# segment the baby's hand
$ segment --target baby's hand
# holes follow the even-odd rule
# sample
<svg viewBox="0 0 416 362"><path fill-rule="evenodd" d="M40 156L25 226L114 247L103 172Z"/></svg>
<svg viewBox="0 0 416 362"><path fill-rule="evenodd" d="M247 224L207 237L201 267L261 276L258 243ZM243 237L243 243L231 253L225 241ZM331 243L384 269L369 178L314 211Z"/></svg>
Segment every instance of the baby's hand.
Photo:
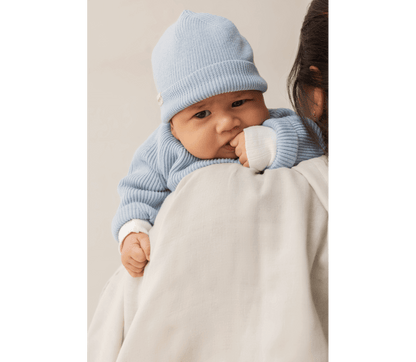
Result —
<svg viewBox="0 0 416 362"><path fill-rule="evenodd" d="M231 141L230 140L230 145L235 148L235 153L238 158L239 156L239 160L241 164L245 167L249 167L249 164L246 150L245 141L245 136L244 131L240 133Z"/></svg>
<svg viewBox="0 0 416 362"><path fill-rule="evenodd" d="M139 233L130 233L124 240L122 245L121 254L121 260L126 269L132 277L139 277L143 276L144 269L146 265L150 259L150 245L149 236L146 234L141 232Z"/></svg>

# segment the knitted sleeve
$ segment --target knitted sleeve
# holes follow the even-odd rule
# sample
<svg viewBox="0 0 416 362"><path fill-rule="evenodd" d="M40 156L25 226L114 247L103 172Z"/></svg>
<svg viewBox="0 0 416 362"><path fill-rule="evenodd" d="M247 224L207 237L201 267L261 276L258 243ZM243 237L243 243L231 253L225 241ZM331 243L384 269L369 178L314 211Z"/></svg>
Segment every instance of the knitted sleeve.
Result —
<svg viewBox="0 0 416 362"><path fill-rule="evenodd" d="M314 139L309 133L299 116L292 110L282 108L278 109L269 110L271 118L265 121L262 125L273 129L276 133L276 155L271 165L266 169L275 169L281 167L285 167L290 168L296 165L303 161L324 155L323 146L323 141L322 134L318 126L312 121L308 119L306 120L314 133L317 135L320 145L318 145Z"/></svg>
<svg viewBox="0 0 416 362"><path fill-rule="evenodd" d="M135 153L127 176L122 179L118 186L118 192L120 196L120 204L112 223L112 232L114 237L118 242L118 236L120 228L129 221L134 219L138 219L146 221L153 225L156 216L164 200L170 193L163 173L160 169L160 163L158 131L156 131Z"/></svg>

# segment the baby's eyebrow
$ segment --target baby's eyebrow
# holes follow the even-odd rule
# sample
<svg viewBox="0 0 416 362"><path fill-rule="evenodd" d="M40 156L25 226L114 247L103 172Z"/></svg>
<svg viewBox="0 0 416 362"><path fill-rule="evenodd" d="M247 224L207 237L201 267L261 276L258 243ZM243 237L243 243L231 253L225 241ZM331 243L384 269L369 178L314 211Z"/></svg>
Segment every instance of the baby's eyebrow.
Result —
<svg viewBox="0 0 416 362"><path fill-rule="evenodd" d="M207 107L206 103L204 102L200 104L195 104L188 107L190 111L196 111Z"/></svg>

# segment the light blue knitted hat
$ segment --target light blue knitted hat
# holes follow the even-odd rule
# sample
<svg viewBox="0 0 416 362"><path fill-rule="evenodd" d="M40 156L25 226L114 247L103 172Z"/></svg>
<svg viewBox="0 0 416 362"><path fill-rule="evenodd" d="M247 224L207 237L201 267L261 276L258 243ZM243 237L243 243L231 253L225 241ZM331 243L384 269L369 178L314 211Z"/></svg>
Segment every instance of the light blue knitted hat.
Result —
<svg viewBox="0 0 416 362"><path fill-rule="evenodd" d="M267 83L259 74L253 62L253 53L251 47L245 38L241 36L234 24L226 18L205 13L195 13L188 10L184 10L175 24L170 26L159 40L152 53L152 62L153 72L158 94L158 102L161 107L161 114L162 122L168 123L173 116L182 110L204 99L223 93L246 90L257 90L263 92L267 91Z"/></svg>

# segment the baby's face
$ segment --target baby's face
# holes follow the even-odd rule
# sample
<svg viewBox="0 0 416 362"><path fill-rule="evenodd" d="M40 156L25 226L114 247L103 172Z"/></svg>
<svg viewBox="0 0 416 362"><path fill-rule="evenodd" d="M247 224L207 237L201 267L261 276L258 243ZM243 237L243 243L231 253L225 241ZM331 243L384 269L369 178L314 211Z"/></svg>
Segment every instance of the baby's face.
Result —
<svg viewBox="0 0 416 362"><path fill-rule="evenodd" d="M259 91L241 91L217 95L197 103L183 110L174 116L171 121L171 129L172 133L193 156L202 159L227 158L237 158L234 152L234 148L229 145L229 142L238 134L248 127L262 124L265 120L269 118L269 113L264 103L263 94Z"/></svg>

